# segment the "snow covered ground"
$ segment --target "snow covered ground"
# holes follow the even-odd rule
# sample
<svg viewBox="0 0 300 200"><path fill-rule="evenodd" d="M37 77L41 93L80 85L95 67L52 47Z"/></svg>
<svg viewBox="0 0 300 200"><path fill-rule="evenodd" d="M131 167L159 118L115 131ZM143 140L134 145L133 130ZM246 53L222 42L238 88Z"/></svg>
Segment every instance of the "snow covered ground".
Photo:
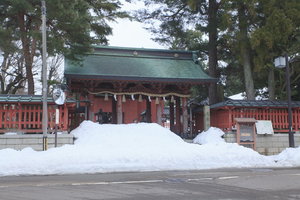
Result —
<svg viewBox="0 0 300 200"><path fill-rule="evenodd" d="M78 138L73 145L68 145L58 148L53 148L43 152L38 152L28 148L18 151L11 149L6 149L0 150L0 176L15 175L32 175L86 173L99 173L121 171L146 171L169 170L188 170L230 167L285 167L300 166L300 147L292 149L287 149L280 154L275 156L263 156L252 150L232 143L225 143L221 137L223 133L220 129L212 128L194 138L194 144L186 143L179 137L167 129L155 124L150 124L142 123L138 124L116 125L101 125L88 121L84 121L79 127L71 132Z"/></svg>

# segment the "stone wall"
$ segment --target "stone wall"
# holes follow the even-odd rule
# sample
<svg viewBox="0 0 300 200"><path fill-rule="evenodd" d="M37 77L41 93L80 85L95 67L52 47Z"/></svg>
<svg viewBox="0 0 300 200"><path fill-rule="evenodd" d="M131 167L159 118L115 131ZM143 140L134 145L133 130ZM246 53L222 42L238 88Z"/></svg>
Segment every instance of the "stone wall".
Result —
<svg viewBox="0 0 300 200"><path fill-rule="evenodd" d="M264 155L273 155L277 154L281 152L285 149L289 147L288 136L288 134L280 134L266 135L262 135L258 134L257 136L256 134L256 151ZM225 141L231 143L235 143L236 141L236 132L234 131L235 132L230 132L225 134L224 137ZM294 135L295 145L296 147L300 145L300 134L298 133Z"/></svg>
<svg viewBox="0 0 300 200"><path fill-rule="evenodd" d="M29 147L37 151L42 151L43 149L43 135L41 134L26 134L22 135L0 135L0 149L11 148L16 150L20 150ZM58 134L57 141L57 145L58 147L62 146L66 144L73 144L74 142L74 136L71 134ZM48 149L56 147L55 146L55 135L53 134L48 134L47 139L48 137Z"/></svg>

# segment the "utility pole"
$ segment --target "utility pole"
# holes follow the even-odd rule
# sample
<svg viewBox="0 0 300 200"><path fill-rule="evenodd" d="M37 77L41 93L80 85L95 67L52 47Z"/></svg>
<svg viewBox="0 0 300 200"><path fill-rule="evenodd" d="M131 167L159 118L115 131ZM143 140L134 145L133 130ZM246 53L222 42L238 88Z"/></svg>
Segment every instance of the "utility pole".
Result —
<svg viewBox="0 0 300 200"><path fill-rule="evenodd" d="M294 136L294 134L292 130L292 107L291 102L292 104L291 96L290 79L289 58L287 53L285 53L285 56L281 56L275 59L274 65L278 68L286 68L286 82L287 80L286 89L287 93L288 111L288 133L289 143L289 147L295 147Z"/></svg>
<svg viewBox="0 0 300 200"><path fill-rule="evenodd" d="M40 1L42 5L41 9L42 13L42 87L43 107L42 119L43 139L43 151L46 151L48 148L47 132L48 124L48 117L47 98L47 66L46 59L47 54L46 39L46 7L45 0Z"/></svg>
<svg viewBox="0 0 300 200"><path fill-rule="evenodd" d="M291 91L290 84L289 61L288 55L286 52L285 56L286 68L286 78L287 82L286 86L287 90L288 104L288 125L289 133L288 131L289 137L289 147L293 147L294 149L295 145L294 138L294 134L292 130L292 112L291 101Z"/></svg>

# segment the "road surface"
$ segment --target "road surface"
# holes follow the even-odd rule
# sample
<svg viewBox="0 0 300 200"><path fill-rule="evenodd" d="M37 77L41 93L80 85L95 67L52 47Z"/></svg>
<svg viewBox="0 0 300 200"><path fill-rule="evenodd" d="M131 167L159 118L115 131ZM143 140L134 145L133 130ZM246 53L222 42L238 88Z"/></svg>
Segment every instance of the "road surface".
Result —
<svg viewBox="0 0 300 200"><path fill-rule="evenodd" d="M252 199L260 200L277 200L300 199L300 168L287 168L283 169L228 169L188 171L149 172L93 174L37 176L22 176L0 177L0 200L53 200L57 199L64 200L100 200L104 199L113 200L160 200L158 199L167 200L227 200L231 199L236 200Z"/></svg>

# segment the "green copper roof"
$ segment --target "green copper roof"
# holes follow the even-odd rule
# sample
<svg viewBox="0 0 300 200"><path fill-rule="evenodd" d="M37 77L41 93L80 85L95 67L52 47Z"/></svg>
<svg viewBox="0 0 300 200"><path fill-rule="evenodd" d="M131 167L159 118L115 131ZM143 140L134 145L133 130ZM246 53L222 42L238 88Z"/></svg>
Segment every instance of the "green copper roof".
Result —
<svg viewBox="0 0 300 200"><path fill-rule="evenodd" d="M65 64L65 74L66 78L85 78L108 79L131 80L148 80L184 82L212 82L217 80L210 77L205 73L197 62L196 52L190 51L162 50L154 49L132 48L108 47L95 47L94 52L84 57L82 63L75 63L66 59Z"/></svg>

